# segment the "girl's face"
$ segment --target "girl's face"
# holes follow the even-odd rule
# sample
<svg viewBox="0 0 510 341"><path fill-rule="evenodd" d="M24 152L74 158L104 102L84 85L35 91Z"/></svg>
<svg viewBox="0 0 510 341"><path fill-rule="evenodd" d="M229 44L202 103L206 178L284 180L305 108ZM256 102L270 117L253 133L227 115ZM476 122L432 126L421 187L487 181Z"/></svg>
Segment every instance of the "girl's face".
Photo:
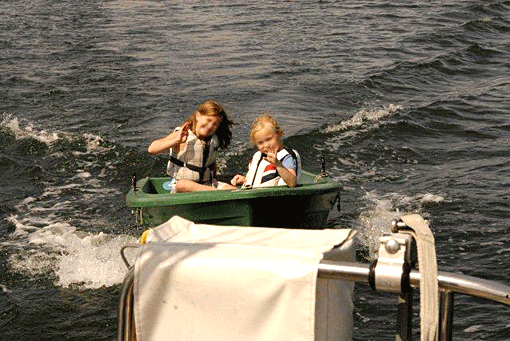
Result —
<svg viewBox="0 0 510 341"><path fill-rule="evenodd" d="M275 153L282 149L280 136L278 136L274 129L272 125L268 123L265 123L263 128L253 134L253 143L257 146L258 150L262 152L267 154L269 152Z"/></svg>
<svg viewBox="0 0 510 341"><path fill-rule="evenodd" d="M194 133L199 139L203 139L208 137L214 134L219 126L221 122L220 118L216 116L211 116L197 112L195 116L196 118L196 124Z"/></svg>

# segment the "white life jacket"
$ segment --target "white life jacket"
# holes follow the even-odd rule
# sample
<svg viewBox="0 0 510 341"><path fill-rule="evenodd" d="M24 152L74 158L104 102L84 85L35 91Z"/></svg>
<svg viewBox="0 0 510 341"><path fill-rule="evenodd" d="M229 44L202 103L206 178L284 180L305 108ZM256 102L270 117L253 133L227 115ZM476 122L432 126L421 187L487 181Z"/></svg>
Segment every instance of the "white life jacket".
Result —
<svg viewBox="0 0 510 341"><path fill-rule="evenodd" d="M278 173L275 165L267 161L263 158L262 153L258 150L254 155L250 163L245 183L243 185L244 188L255 187L263 187L287 185ZM297 183L298 181L301 174L301 162L299 154L294 150L284 148L277 153L278 160L282 161L286 157L291 157L295 158L297 170L296 168Z"/></svg>
<svg viewBox="0 0 510 341"><path fill-rule="evenodd" d="M201 140L190 130L186 142L181 148L177 154L170 148L170 159L167 165L167 174L176 179L186 179L195 181L200 183L204 183L212 181L214 174L216 156L216 152L218 148L218 140L215 134L208 142Z"/></svg>

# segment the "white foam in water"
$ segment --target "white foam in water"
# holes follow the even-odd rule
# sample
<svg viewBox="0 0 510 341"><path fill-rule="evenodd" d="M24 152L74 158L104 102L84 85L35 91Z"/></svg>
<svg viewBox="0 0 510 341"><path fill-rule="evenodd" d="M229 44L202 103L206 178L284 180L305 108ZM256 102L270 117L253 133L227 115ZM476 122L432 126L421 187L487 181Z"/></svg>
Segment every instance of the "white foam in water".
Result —
<svg viewBox="0 0 510 341"><path fill-rule="evenodd" d="M18 118L11 115L3 115L2 121L0 123L0 127L5 127L12 131L16 138L17 139L32 138L44 143L49 146L61 138L74 139L71 133L60 132L41 130L34 128L33 124L29 122L24 127L20 127L20 123ZM85 140L87 149L85 152L73 151L73 154L77 155L79 154L98 153L107 151L111 148L103 146L103 140L100 136L88 133L84 133L82 136Z"/></svg>
<svg viewBox="0 0 510 341"><path fill-rule="evenodd" d="M122 283L127 270L118 250L125 244L137 244L136 238L126 235L109 235L104 233L92 234L79 231L73 226L67 223L55 222L41 228L36 228L30 225L25 225L14 216L8 218L17 227L12 237L21 241L18 246L22 245L24 240L26 246L22 252L10 256L9 263L10 268L19 272L26 273L32 276L46 274L53 270L58 277L57 285L67 287L74 285L89 289L93 289ZM126 255L134 259L134 253ZM28 248L28 246L39 246L39 248Z"/></svg>
<svg viewBox="0 0 510 341"><path fill-rule="evenodd" d="M23 128L20 127L19 121L17 117L13 117L7 114L0 123L0 126L9 128L14 134L17 139L29 138L33 138L48 145L50 145L59 139L58 133L53 132L48 132L44 130L36 131L32 125L29 125Z"/></svg>
<svg viewBox="0 0 510 341"><path fill-rule="evenodd" d="M352 138L361 133L373 130L378 128L379 124L382 120L403 109L400 105L390 104L387 106L378 110L361 110L350 118L335 124L328 125L323 131L325 133L331 133L342 132L331 137L325 143L327 149L335 151L343 149L342 148L343 141L352 139ZM344 170L340 170L337 174L342 174ZM346 160L339 160L341 162L345 164Z"/></svg>
<svg viewBox="0 0 510 341"><path fill-rule="evenodd" d="M81 136L85 137L87 150L85 152L73 151L73 155L77 155L95 153L99 153L108 151L111 148L103 146L103 144L104 140L100 136L88 133L85 133Z"/></svg>
<svg viewBox="0 0 510 341"><path fill-rule="evenodd" d="M430 194L429 192L421 197L421 202L425 203L426 202L430 202L439 203L444 201L444 199L442 196Z"/></svg>
<svg viewBox="0 0 510 341"><path fill-rule="evenodd" d="M390 199L378 198L375 192L370 192L366 194L365 198L369 203L366 208L361 214L359 219L360 223L357 237L359 241L369 249L369 258L372 259L374 258L378 249L380 237L385 233L389 233L391 230L391 222L403 214L394 208Z"/></svg>
<svg viewBox="0 0 510 341"><path fill-rule="evenodd" d="M362 110L357 113L352 117L346 120L336 124L330 125L325 129L325 133L329 133L346 130L350 130L360 128L364 124L368 122L372 122L377 123L382 119L387 117L396 112L402 109L402 107L398 105L391 104L386 107L382 109L378 110Z"/></svg>
<svg viewBox="0 0 510 341"><path fill-rule="evenodd" d="M477 332L484 329L484 326L482 325L474 325L469 327L465 329L464 328L464 332L468 333L472 333Z"/></svg>
<svg viewBox="0 0 510 341"><path fill-rule="evenodd" d="M18 119L10 116L3 116L0 126L11 130L17 139L32 138L47 144L50 148L59 138L70 139L79 138L85 140L86 151L73 151L77 155L88 154L76 160L77 169L68 169L67 172L76 174L59 180L57 184L48 184L42 194L37 197L27 197L16 204L17 214L6 219L16 228L8 240L0 243L0 248L8 248L15 251L9 257L9 266L11 270L26 274L32 277L54 275L58 277L56 284L64 287L75 286L92 289L122 283L127 270L119 251L122 245L138 243L135 237L126 235L111 235L103 233L86 233L70 223L76 211L88 203L92 204L105 198L121 195L119 190L108 186L104 181L94 177L88 170L98 166L97 157L88 158L108 151L112 148L105 145L101 137L93 134L85 134L77 136L63 132L58 133L35 129L29 123L22 128ZM90 216L90 224L95 230L103 224L100 216ZM114 167L111 161L103 164L102 178L108 169ZM79 214L78 220L83 221Z"/></svg>
<svg viewBox="0 0 510 341"><path fill-rule="evenodd" d="M391 225L392 221L406 214L418 213L424 215L420 212L422 204L431 202L438 203L445 199L441 196L428 193L411 196L407 196L397 193L391 193L383 195L379 195L375 191L367 192L363 199L367 204L360 215L360 226L358 229L358 239L362 245L368 247L369 251L369 258L374 259L379 246L380 237L384 234L391 232Z"/></svg>
<svg viewBox="0 0 510 341"><path fill-rule="evenodd" d="M75 284L82 284L87 288L98 288L104 286L109 286L121 283L126 275L127 269L120 256L119 250L123 245L130 244L137 244L137 240L131 236L121 235L114 236L101 233L100 234L87 236L83 238L76 237L69 241L66 249L66 253L59 257L58 262L58 269L55 271L59 278L58 285L65 287ZM135 261L131 258L131 264Z"/></svg>

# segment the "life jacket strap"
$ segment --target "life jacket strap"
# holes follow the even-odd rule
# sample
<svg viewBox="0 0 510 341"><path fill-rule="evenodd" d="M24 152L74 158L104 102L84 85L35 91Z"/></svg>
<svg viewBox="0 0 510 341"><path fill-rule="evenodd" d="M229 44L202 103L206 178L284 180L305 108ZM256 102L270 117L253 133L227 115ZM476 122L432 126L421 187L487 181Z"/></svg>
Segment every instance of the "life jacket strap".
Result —
<svg viewBox="0 0 510 341"><path fill-rule="evenodd" d="M203 175L208 168L211 172L213 172L216 166L216 162L214 162L206 166L202 167L197 166L186 163L181 160L180 160L173 156L170 156L170 161L176 165L180 167L184 167L196 172L200 173L200 179L202 179L198 182L202 182L201 180L203 179Z"/></svg>
<svg viewBox="0 0 510 341"><path fill-rule="evenodd" d="M296 154L293 149L285 147L284 149L292 156L296 163L296 177L299 173L299 161Z"/></svg>

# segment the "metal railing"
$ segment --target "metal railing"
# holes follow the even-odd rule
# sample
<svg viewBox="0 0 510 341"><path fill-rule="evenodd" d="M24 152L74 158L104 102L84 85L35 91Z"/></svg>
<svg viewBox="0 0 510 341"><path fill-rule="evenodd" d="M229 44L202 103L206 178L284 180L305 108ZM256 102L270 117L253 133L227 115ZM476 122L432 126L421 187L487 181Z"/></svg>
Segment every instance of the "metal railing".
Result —
<svg viewBox="0 0 510 341"><path fill-rule="evenodd" d="M440 302L439 323L440 327L438 341L452 340L453 312L453 305L454 293L463 294L488 300L510 306L510 287L496 282L465 275L455 274L439 271L438 276ZM136 341L133 311L133 295L134 273L133 267L131 267L124 281L120 299L118 315L119 320L117 341ZM370 273L369 264L346 262L334 262L322 260L319 265L318 277L322 278L364 283L368 284ZM415 270L410 271L410 283L413 288L419 288L421 274ZM398 321L397 325L408 326L408 321ZM405 340L411 335L403 333L401 335L408 335L401 340ZM406 317L399 315L399 319Z"/></svg>

